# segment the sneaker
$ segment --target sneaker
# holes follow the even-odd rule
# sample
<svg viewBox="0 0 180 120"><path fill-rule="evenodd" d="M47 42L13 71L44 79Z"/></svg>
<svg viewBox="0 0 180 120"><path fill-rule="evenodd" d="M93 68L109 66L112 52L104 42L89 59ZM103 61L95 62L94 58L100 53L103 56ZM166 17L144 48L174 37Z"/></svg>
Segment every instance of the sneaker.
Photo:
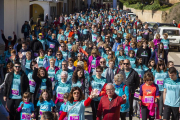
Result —
<svg viewBox="0 0 180 120"><path fill-rule="evenodd" d="M135 116L138 118L140 118L140 115L138 114Z"/></svg>

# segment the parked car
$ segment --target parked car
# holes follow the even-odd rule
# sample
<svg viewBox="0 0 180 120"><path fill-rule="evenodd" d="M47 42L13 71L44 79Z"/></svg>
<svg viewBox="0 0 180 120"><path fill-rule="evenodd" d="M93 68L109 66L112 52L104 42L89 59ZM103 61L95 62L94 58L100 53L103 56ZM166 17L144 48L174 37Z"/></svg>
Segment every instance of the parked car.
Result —
<svg viewBox="0 0 180 120"><path fill-rule="evenodd" d="M153 25L153 33L155 34L158 28L161 27L174 27L174 25L169 23L157 23Z"/></svg>
<svg viewBox="0 0 180 120"><path fill-rule="evenodd" d="M131 17L131 20L134 20L136 18L136 14L134 13L130 13L132 12L128 13L129 14L127 15Z"/></svg>
<svg viewBox="0 0 180 120"><path fill-rule="evenodd" d="M174 27L158 27L156 34L154 35L154 39L157 33L161 34L160 35L161 39L163 39L163 35L164 33L168 33L168 37L170 44L169 43L169 48L177 48L179 52L180 50L180 28Z"/></svg>

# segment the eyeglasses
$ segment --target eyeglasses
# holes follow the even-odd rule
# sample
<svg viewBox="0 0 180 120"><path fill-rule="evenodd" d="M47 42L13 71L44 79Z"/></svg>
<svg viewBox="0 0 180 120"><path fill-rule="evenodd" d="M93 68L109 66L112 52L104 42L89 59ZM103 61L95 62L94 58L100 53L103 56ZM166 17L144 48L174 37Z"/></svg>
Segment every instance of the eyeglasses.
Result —
<svg viewBox="0 0 180 120"><path fill-rule="evenodd" d="M68 64L62 64L62 66L66 66Z"/></svg>
<svg viewBox="0 0 180 120"><path fill-rule="evenodd" d="M106 89L107 92L110 92L111 90L111 92L115 89Z"/></svg>
<svg viewBox="0 0 180 120"><path fill-rule="evenodd" d="M16 68L21 68L21 66L13 66Z"/></svg>
<svg viewBox="0 0 180 120"><path fill-rule="evenodd" d="M122 63L125 65L129 65L129 63Z"/></svg>
<svg viewBox="0 0 180 120"><path fill-rule="evenodd" d="M101 71L95 71L98 72L103 72Z"/></svg>
<svg viewBox="0 0 180 120"><path fill-rule="evenodd" d="M78 92L73 92L73 94L81 94Z"/></svg>
<svg viewBox="0 0 180 120"><path fill-rule="evenodd" d="M61 54L55 54L58 56L63 55Z"/></svg>
<svg viewBox="0 0 180 120"><path fill-rule="evenodd" d="M105 61L100 61L100 63L105 63Z"/></svg>

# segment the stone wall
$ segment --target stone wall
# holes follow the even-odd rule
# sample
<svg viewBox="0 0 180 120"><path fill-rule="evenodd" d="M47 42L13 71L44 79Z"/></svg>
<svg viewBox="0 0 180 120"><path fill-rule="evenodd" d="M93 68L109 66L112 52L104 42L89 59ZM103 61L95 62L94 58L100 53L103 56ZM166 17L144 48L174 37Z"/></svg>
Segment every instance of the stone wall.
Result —
<svg viewBox="0 0 180 120"><path fill-rule="evenodd" d="M173 4L180 2L180 0L165 0L165 2Z"/></svg>
<svg viewBox="0 0 180 120"><path fill-rule="evenodd" d="M135 13L142 22L158 22L163 23L164 21L165 16L163 15L167 15L167 12L162 11L158 11L146 10L138 10L133 8L129 8L125 6L123 6L123 9L131 9L132 12Z"/></svg>

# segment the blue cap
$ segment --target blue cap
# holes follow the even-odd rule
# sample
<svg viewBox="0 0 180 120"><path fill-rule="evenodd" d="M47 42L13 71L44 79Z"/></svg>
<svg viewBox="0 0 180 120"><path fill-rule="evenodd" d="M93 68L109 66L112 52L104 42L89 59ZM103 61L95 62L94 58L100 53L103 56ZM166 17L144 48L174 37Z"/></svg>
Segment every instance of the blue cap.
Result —
<svg viewBox="0 0 180 120"><path fill-rule="evenodd" d="M12 37L10 36L8 36L8 39L12 39Z"/></svg>

